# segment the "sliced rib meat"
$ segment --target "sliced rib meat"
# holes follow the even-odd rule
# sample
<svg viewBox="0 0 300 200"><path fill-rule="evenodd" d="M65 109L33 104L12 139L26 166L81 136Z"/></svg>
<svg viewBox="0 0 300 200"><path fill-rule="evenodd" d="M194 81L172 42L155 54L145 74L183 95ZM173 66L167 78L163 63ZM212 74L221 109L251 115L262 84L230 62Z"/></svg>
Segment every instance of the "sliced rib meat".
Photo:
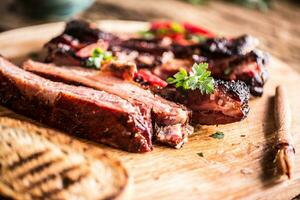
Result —
<svg viewBox="0 0 300 200"><path fill-rule="evenodd" d="M184 92L172 87L168 87L159 89L153 89L154 92L174 102L182 103L188 107L193 111L193 115L192 119L194 123L207 124L224 124L239 121L248 115L248 108L249 91L246 85L241 82L236 82L216 81L216 89L213 95L203 95L198 91L194 91ZM150 91L144 92L137 92L143 89L133 84L133 83L110 77L103 73L99 73L98 71L76 67L56 67L52 65L29 61L23 65L25 69L49 78L55 80L66 82L73 82L95 88L115 93L126 99L132 99L133 97L136 102L137 99L149 105L150 103L153 107L153 114L155 114L157 120L161 121L160 118L164 119L162 113L165 113L166 107L162 108L161 102L166 100L159 98L161 100L157 102L157 95L154 97L151 93L151 97L147 97L150 93ZM157 128L156 131L161 134L163 129L164 131L170 133L175 129ZM178 124L178 121L167 121L166 123ZM181 118L179 114L175 115L177 120ZM178 105L173 103L174 108L178 108Z"/></svg>
<svg viewBox="0 0 300 200"><path fill-rule="evenodd" d="M156 90L157 94L159 94L165 98L181 103L185 105L192 110L192 122L204 125L211 125L224 124L236 122L241 120L245 118L249 111L248 101L249 99L249 90L245 83L240 81L226 81L217 80L215 83L215 89L213 94L208 95L204 95L198 90L194 90L184 91L171 87Z"/></svg>
<svg viewBox="0 0 300 200"><path fill-rule="evenodd" d="M53 65L36 62L28 60L30 61L25 62L23 66L24 69L56 81L60 81L74 84L87 86L95 89L102 90L121 97L134 104L140 104L150 108L153 123L155 128L154 132L158 142L164 143L177 148L181 147L187 140L188 135L192 132L191 128L188 124L189 120L189 112L186 108L182 106L167 100L157 95L152 94L152 92L141 87L137 84L111 75L110 73L100 72L96 70L91 70L75 67L57 67Z"/></svg>
<svg viewBox="0 0 300 200"><path fill-rule="evenodd" d="M268 74L267 70L265 66L268 62L268 56L264 53L258 50L255 50L250 52L245 55L239 56L232 56L228 58L217 59L213 59L209 60L210 68L213 76L220 79L227 80L240 80L245 82L249 87L251 94L255 96L261 96L263 93L263 89L264 85L268 78Z"/></svg>
<svg viewBox="0 0 300 200"><path fill-rule="evenodd" d="M267 79L268 75L266 67L268 59L267 54L257 50L258 40L252 36L244 35L234 38L217 37L208 39L200 43L185 45L175 43L168 37L150 39L140 38L132 38L122 39L112 34L104 32L86 22L75 20L67 23L64 33L47 43L48 55L46 61L55 63L59 65L79 65L84 66L86 62L86 58L78 56L77 52L87 44L96 43L100 41L105 41L108 45L108 49L119 59L135 62L138 68L147 68L164 80L178 71L180 67L189 69L194 62L208 62L214 78L225 80L239 80L243 81L249 86L251 94L255 96L261 96L263 92L263 87ZM170 51L174 56L174 58L165 63L163 55Z"/></svg>
<svg viewBox="0 0 300 200"><path fill-rule="evenodd" d="M17 112L33 118L51 126L61 129L71 134L97 142L103 143L132 152L146 152L152 150L152 125L150 117L150 110L125 100L115 95L85 87L72 86L61 83L53 82L21 69L15 66L0 56L0 100L1 104L8 107Z"/></svg>
<svg viewBox="0 0 300 200"><path fill-rule="evenodd" d="M249 86L251 94L255 96L261 96L263 92L263 88L268 76L266 66L268 62L268 56L267 54L256 49L258 42L257 38L247 35L243 35L239 37L230 39L226 38L211 38L199 44L186 45L182 45L170 43L167 45L161 46L162 39L155 39L151 40L143 39L131 39L120 43L120 46L124 47L127 51L131 50L136 51L140 54L150 53L153 56L151 52L156 52L157 55L152 59L154 63L148 63L149 68L151 67L152 72L164 80L173 75L181 68L189 69L194 62L208 62L213 76L215 78L225 80L240 80L245 82ZM162 54L167 51L171 51L175 57L167 62L158 62L162 58Z"/></svg>
<svg viewBox="0 0 300 200"><path fill-rule="evenodd" d="M240 80L245 82L249 86L251 94L255 96L261 96L263 93L263 88L266 81L268 77L268 73L266 67L268 63L268 54L259 50L255 49L257 43L257 39L247 35L232 39L218 38L210 39L200 45L201 56L203 56L210 65L210 69L214 77L219 79L228 80Z"/></svg>

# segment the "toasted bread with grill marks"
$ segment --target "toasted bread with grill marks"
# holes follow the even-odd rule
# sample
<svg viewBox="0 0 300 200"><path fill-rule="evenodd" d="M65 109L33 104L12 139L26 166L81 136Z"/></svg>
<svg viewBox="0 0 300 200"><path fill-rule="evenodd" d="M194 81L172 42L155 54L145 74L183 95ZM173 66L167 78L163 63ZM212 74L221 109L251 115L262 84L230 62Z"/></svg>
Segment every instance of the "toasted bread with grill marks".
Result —
<svg viewBox="0 0 300 200"><path fill-rule="evenodd" d="M119 161L112 158L102 150L77 140L73 139L66 135L50 129L41 128L30 123L4 117L0 117L0 190L1 196L10 199L23 199L21 200L37 199L125 199L129 198L129 191L130 181L126 170Z"/></svg>

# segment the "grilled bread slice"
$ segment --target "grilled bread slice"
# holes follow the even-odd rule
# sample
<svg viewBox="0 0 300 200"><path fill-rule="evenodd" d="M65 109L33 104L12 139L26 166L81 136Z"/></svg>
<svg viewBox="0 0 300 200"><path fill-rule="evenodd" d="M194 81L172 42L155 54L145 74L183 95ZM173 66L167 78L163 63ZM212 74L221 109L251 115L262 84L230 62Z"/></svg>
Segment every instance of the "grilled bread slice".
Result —
<svg viewBox="0 0 300 200"><path fill-rule="evenodd" d="M2 197L25 200L34 199L119 199L128 198L129 192L128 190L130 183L127 172L120 162L115 160L110 157L102 150L69 137L56 131L39 127L30 123L4 117L0 117L0 192Z"/></svg>

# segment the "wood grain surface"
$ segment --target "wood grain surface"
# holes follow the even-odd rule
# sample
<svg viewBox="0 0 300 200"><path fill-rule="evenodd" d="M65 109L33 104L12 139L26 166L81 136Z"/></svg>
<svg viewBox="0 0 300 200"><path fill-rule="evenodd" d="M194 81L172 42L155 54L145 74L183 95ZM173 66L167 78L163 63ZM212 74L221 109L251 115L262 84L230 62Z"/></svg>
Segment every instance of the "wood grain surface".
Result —
<svg viewBox="0 0 300 200"><path fill-rule="evenodd" d="M146 154L134 154L118 150L102 145L97 146L110 152L116 157L122 160L127 167L135 182L134 199L290 199L300 193L300 155L298 151L300 147L300 138L299 134L300 126L300 99L299 95L300 87L300 75L288 66L273 56L269 67L270 78L266 85L263 97L252 99L250 103L251 110L248 118L241 122L228 125L212 126L199 126L194 134L183 148L179 150L159 146L155 146L154 151ZM296 151L296 166L293 180L281 182L273 177L274 167L273 161L274 157L273 145L275 141L274 104L275 87L280 84L287 88L288 97L292 113L291 131L294 135L294 139ZM0 54L8 57L17 62L21 62L30 52L39 50L46 41L60 32L63 28L63 23L55 23L11 31L0 34ZM118 21L103 21L98 24L105 29L117 32L124 31L135 31L147 26L147 24L141 23ZM224 139L215 139L208 136L217 131L222 131L225 135ZM0 115L15 117L15 114L1 107ZM199 156L199 152L203 154L203 157Z"/></svg>

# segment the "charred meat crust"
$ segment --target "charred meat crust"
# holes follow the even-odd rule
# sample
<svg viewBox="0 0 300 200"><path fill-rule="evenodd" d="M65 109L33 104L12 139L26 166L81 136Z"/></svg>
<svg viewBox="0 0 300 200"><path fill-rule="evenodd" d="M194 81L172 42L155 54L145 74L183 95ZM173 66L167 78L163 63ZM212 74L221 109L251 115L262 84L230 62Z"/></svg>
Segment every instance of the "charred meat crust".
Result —
<svg viewBox="0 0 300 200"><path fill-rule="evenodd" d="M240 80L245 82L249 87L251 94L255 96L261 96L263 93L263 88L266 81L268 77L268 73L265 66L268 61L268 55L264 53L257 50L254 50L243 56L237 57L233 57L226 59L227 58L217 60L217 59L210 60L210 69L214 77L226 80Z"/></svg>
<svg viewBox="0 0 300 200"><path fill-rule="evenodd" d="M132 152L146 152L152 150L152 126L150 117L150 113L135 106L117 96L87 88L66 85L62 83L55 83L25 71L0 58L0 79L1 83L0 94L0 100L1 104L8 107L17 112L38 120L44 123L67 132L71 134L97 142L100 142Z"/></svg>
<svg viewBox="0 0 300 200"><path fill-rule="evenodd" d="M68 83L73 82L77 85L79 84L117 94L130 101L137 101L141 104L147 104L143 107L150 107L152 110L151 115L154 123L155 131L154 130L155 136L160 142L169 144L171 143L164 138L172 139L181 137L183 141L186 135L183 129L181 136L177 133L181 133L176 125L173 129L163 127L175 125L179 123L183 124L182 128L187 127L186 125L187 121L179 119L184 119L184 112L175 112L171 110L169 106L164 106L166 102L164 99L158 97L154 97L145 92L141 92L139 87L125 81L121 81L112 77L108 77L104 74L100 75L96 70L88 70L92 73L87 73L87 70L70 67L57 67L50 65L31 61L27 61L23 66L23 68L32 72L39 74L44 77ZM192 120L194 123L207 124L220 124L236 122L246 117L249 109L248 107L249 91L245 83L238 81L225 81L217 80L215 83L215 92L211 95L203 95L198 91L192 91L186 92L170 87L159 89L152 88L152 91L171 101L183 104L192 110ZM171 131L169 130L174 130L174 137L162 137L162 131L163 130L170 135ZM175 110L178 109L178 105L172 103L172 106ZM125 83L127 90L124 94L125 89L121 89ZM177 142L172 145L177 147ZM86 74L85 76L81 74Z"/></svg>
<svg viewBox="0 0 300 200"><path fill-rule="evenodd" d="M115 44L115 45L119 43L120 39L116 36L110 33L101 31L95 26L87 22L80 20L72 20L67 23L64 32L60 35L54 38L45 44L45 49L46 48L48 52L45 61L48 62L54 62L58 64L69 65L85 65L87 59L76 55L76 51L90 44L95 43L100 40L107 42L112 45Z"/></svg>
<svg viewBox="0 0 300 200"><path fill-rule="evenodd" d="M164 42L162 39L149 39L135 38L131 38L127 40L124 40L119 44L121 48L129 49L139 51L137 52L149 53L153 55L157 55L158 56L163 54L164 52L172 50L171 49L171 43Z"/></svg>
<svg viewBox="0 0 300 200"><path fill-rule="evenodd" d="M213 94L208 95L204 95L198 90L185 91L177 89L173 87L169 87L159 90L161 89L156 90L157 93L165 98L170 99L177 102L185 105L192 110L192 122L198 124L208 125L219 124L224 124L236 122L241 120L245 118L249 111L248 101L249 99L249 90L245 83L241 81L228 81L217 80L215 83L215 90Z"/></svg>
<svg viewBox="0 0 300 200"><path fill-rule="evenodd" d="M231 39L223 38L212 38L205 41L198 46L200 47L202 56L209 57L225 57L237 55L244 55L251 51L251 50L255 49L258 43L257 39L251 36L247 35L242 35L242 36L235 38Z"/></svg>
<svg viewBox="0 0 300 200"><path fill-rule="evenodd" d="M263 92L263 87L267 79L268 75L266 67L268 63L268 55L260 50L255 49L258 42L256 38L248 35L244 35L239 37L231 39L223 38L211 38L202 43L185 46L176 44L171 44L168 46L160 46L161 40L131 39L120 44L129 49L136 50L142 53L150 53L155 51L157 55L155 60L161 59L162 52L170 51L173 52L176 58L190 60L190 66L194 62L208 62L210 65L210 69L214 78L226 80L240 80L245 82L250 88L251 94L255 96L261 96ZM156 72L162 71L162 73L156 73L156 75L162 75L163 80L166 76L171 76L174 74L173 70L169 72L164 70L161 62L156 61L156 65L148 65L152 67L157 65Z"/></svg>
<svg viewBox="0 0 300 200"><path fill-rule="evenodd" d="M99 40L103 40L109 42L109 50L113 52L117 57L121 57L135 62L138 68L148 68L157 71L153 71L156 75L162 75L162 80L167 76L172 76L174 72L163 71L162 73L156 73L160 71L159 68L163 68L163 52L172 52L176 59L180 59L189 60L191 64L194 62L206 62L210 63L212 74L214 78L226 80L242 80L250 87L250 91L253 96L261 96L263 92L263 87L267 79L268 75L266 67L268 58L267 54L263 53L256 49L258 42L257 38L247 35L243 35L239 37L230 39L222 37L220 38L211 38L197 44L187 45L182 45L176 44L167 39L149 39L137 38L121 39L112 34L104 32L86 22L74 20L66 24L65 32L54 40L50 41L46 46L48 50L47 62L53 62L57 64L70 65L85 65L86 59L76 56L77 49L88 43L94 43ZM74 43L78 43L74 48Z"/></svg>
<svg viewBox="0 0 300 200"><path fill-rule="evenodd" d="M118 41L118 37L110 33L101 31L94 25L82 20L72 20L67 23L64 31L63 34L69 35L79 40L80 42L85 43L92 43L96 42L100 39L107 41L115 42Z"/></svg>
<svg viewBox="0 0 300 200"><path fill-rule="evenodd" d="M266 67L268 63L269 58L268 54L259 50L255 49L255 39L250 36L244 36L230 41L225 39L211 39L202 44L200 48L201 50L201 56L204 56L205 61L209 62L212 74L215 78L227 80L240 80L245 82L249 86L251 94L255 96L261 96L263 93L263 88L266 81L268 77L268 73Z"/></svg>
<svg viewBox="0 0 300 200"><path fill-rule="evenodd" d="M264 84L267 78L267 73L265 67L266 62L265 55L254 49L256 45L256 39L246 35L240 37L231 39L221 38L212 38L203 43L190 45L185 46L171 43L162 39L154 39L152 40L131 38L127 40L123 40L115 39L119 42L109 42L109 49L116 54L130 54L135 52L133 61L137 63L138 67L144 67L148 68L163 79L174 74L177 70L172 67L167 67L166 71L160 71L164 69L162 65L162 54L167 51L172 52L176 58L186 58L184 59L178 59L188 70L193 61L198 62L204 61L209 62L212 74L215 78L227 80L243 80L250 88L251 94L258 96L262 94ZM214 107L210 107L209 109L199 108L199 100L195 98L196 103L189 103L194 106L193 112L193 118L198 119L206 113L206 121L202 120L192 120L194 121L206 124L211 120L210 124L221 123L227 123L237 121L243 118L246 114L240 111L240 107L238 106L236 116L224 113ZM64 33L83 43L91 40L85 39L73 32L77 29L87 29L87 35L91 34L94 42L105 38L95 37L100 30L94 28L90 28L88 24L76 26L76 20L69 24L70 32L68 27ZM201 96L202 102L204 97L196 92L191 92L189 99L194 99L193 96ZM81 58L74 59L82 64ZM73 64L72 59L64 59ZM139 58L148 58L145 63L144 60ZM243 106L248 103L242 103ZM108 41L111 39L105 39ZM61 58L67 58L63 56ZM180 103L182 101L176 101ZM191 63L190 65L186 63ZM174 101L174 99L169 100Z"/></svg>
<svg viewBox="0 0 300 200"><path fill-rule="evenodd" d="M249 99L249 90L247 86L244 82L240 81L228 81L217 80L215 83L215 90L213 94L207 95L202 95L197 91L193 91L188 94L188 98L189 100L188 104L192 106L188 107L193 110L193 114L192 118L194 123L198 123L207 125L218 124L224 124L236 122L241 120L245 118L249 111L248 101ZM197 99L199 101L197 106ZM198 96L196 100L195 98Z"/></svg>
<svg viewBox="0 0 300 200"><path fill-rule="evenodd" d="M215 82L215 86L218 90L222 90L224 93L228 94L231 98L239 101L243 104L244 104L248 103L249 99L249 90L244 82L240 81L230 81L216 80Z"/></svg>

